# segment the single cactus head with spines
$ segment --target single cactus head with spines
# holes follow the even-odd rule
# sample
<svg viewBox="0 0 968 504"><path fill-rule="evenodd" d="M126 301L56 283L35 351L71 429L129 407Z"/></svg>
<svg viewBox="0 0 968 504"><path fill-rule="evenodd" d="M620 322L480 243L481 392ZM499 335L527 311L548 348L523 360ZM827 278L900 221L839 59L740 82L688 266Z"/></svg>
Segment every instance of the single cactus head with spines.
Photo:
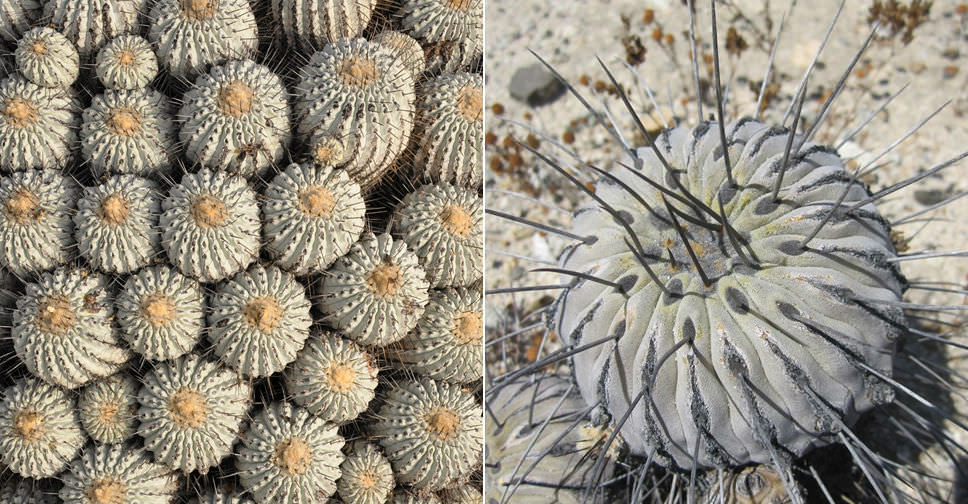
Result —
<svg viewBox="0 0 968 504"><path fill-rule="evenodd" d="M128 273L147 265L161 251L160 234L157 228L161 197L156 183L150 180L131 175L117 175L109 178L98 186L85 188L83 195L77 202L77 212L73 218L78 249L80 254L95 269L110 273Z"/></svg>
<svg viewBox="0 0 968 504"><path fill-rule="evenodd" d="M197 173L184 175L180 183L171 188L168 197L162 201L162 214L159 221L162 231L162 242L170 262L186 275L204 282L213 282L230 276L244 269L257 258L260 242L260 220L256 194L241 177L232 177L224 173L202 169Z"/></svg>
<svg viewBox="0 0 968 504"><path fill-rule="evenodd" d="M366 207L358 185L343 170L324 167L317 168L307 165L293 164L273 178L265 190L262 210L264 222L262 231L266 249L279 266L298 275L322 272L338 258L346 253L362 234L365 227L365 215Z"/></svg>
<svg viewBox="0 0 968 504"><path fill-rule="evenodd" d="M154 3L149 15L152 22L147 36L157 50L157 57L162 66L172 77L188 79L200 74L207 66L234 59L244 59L253 56L258 46L258 31L253 11L247 0L160 0Z"/></svg>
<svg viewBox="0 0 968 504"><path fill-rule="evenodd" d="M480 147L483 141L483 80L480 75L465 73L445 73L422 85L423 93L417 107L417 128L418 150L414 161L417 169L425 177L435 181L441 181L472 189L479 188L483 179L483 154Z"/></svg>
<svg viewBox="0 0 968 504"><path fill-rule="evenodd" d="M91 106L83 111L80 133L82 154L96 176L108 173L133 174L147 176L168 170L174 156L175 148L174 134L176 125L169 113L169 103L166 96L155 90L141 88L129 90L108 90L92 99Z"/></svg>
<svg viewBox="0 0 968 504"><path fill-rule="evenodd" d="M122 35L110 41L98 52L95 69L97 77L106 89L126 90L146 88L158 73L158 64L156 55L147 40L137 35Z"/></svg>
<svg viewBox="0 0 968 504"><path fill-rule="evenodd" d="M345 458L341 450L345 440L338 434L336 426L310 414L308 410L293 406L285 402L276 402L269 405L253 417L248 430L242 437L242 441L236 460L240 481L257 503L312 504L330 496L336 491L336 481L340 475L339 467Z"/></svg>
<svg viewBox="0 0 968 504"><path fill-rule="evenodd" d="M481 411L473 396L457 385L426 379L401 381L389 389L375 421L367 430L384 449L398 482L422 489L437 490L445 487L456 479L470 474L481 462L480 444L483 434Z"/></svg>
<svg viewBox="0 0 968 504"><path fill-rule="evenodd" d="M350 338L364 345L385 346L400 340L416 325L428 301L429 286L416 255L408 249L403 241L394 239L388 234L375 235L368 233L352 246L347 254L336 261L323 276L321 293L317 299L318 306L332 325L346 334Z"/></svg>
<svg viewBox="0 0 968 504"><path fill-rule="evenodd" d="M294 107L297 135L305 142L310 143L321 135L340 139L344 143L343 156L336 164L342 166L365 189L375 185L406 147L413 126L415 93L413 76L400 58L391 49L364 39L346 39L328 45L314 54L307 65L301 70L302 78L296 87Z"/></svg>
<svg viewBox="0 0 968 504"><path fill-rule="evenodd" d="M481 364L483 357L483 312L480 289L457 288L431 291L430 301L415 329L402 340L396 356L413 372L431 378L456 383L467 383L481 379Z"/></svg>
<svg viewBox="0 0 968 504"><path fill-rule="evenodd" d="M39 86L18 74L13 74L0 82L0 169L7 171L16 171L34 168L43 169L63 169L71 160L77 141L76 129L79 122L78 105L64 89Z"/></svg>
<svg viewBox="0 0 968 504"><path fill-rule="evenodd" d="M31 478L41 478L50 477L62 471L80 450L85 440L75 407L75 401L66 391L33 378L24 378L4 390L0 408L0 459L6 468L24 477Z"/></svg>
<svg viewBox="0 0 968 504"><path fill-rule="evenodd" d="M377 376L379 371L374 358L354 343L328 331L321 331L314 334L300 352L297 358L286 370L286 385L293 401L309 410L313 414L327 421L340 424L354 420L366 409L375 396L375 390L378 384Z"/></svg>
<svg viewBox="0 0 968 504"><path fill-rule="evenodd" d="M421 42L427 55L427 70L433 73L444 72L470 71L483 56L483 0L404 0L401 4L398 12L404 32Z"/></svg>
<svg viewBox="0 0 968 504"><path fill-rule="evenodd" d="M78 77L79 69L79 57L77 51L73 45L63 34L49 27L37 27L26 32L20 40L14 53L18 70L24 77L38 85L46 87L67 88L71 86Z"/></svg>
<svg viewBox="0 0 968 504"><path fill-rule="evenodd" d="M33 22L40 17L43 5L43 2L38 0L17 0L4 3L4 9L0 10L0 40L12 43L16 43L21 38L22 34L30 30Z"/></svg>
<svg viewBox="0 0 968 504"><path fill-rule="evenodd" d="M466 286L481 278L483 271L483 201L478 195L466 189L456 187L446 183L425 185L404 197L395 213L394 231L420 259L420 263L427 273L427 279L433 287Z"/></svg>
<svg viewBox="0 0 968 504"><path fill-rule="evenodd" d="M79 394L77 409L81 423L89 437L99 443L123 443L135 434L137 421L136 417L138 384L134 378L123 373L118 373L107 378L99 380L84 387Z"/></svg>
<svg viewBox="0 0 968 504"><path fill-rule="evenodd" d="M319 132L313 136L309 144L309 162L316 166L326 168L333 168L338 166L345 161L344 155L345 149L344 143L340 138L324 132Z"/></svg>
<svg viewBox="0 0 968 504"><path fill-rule="evenodd" d="M14 313L12 335L16 352L31 373L52 384L70 389L82 386L98 378L105 377L117 372L131 356L131 352L123 346L113 326L114 312L113 301L108 290L107 277L89 271L61 269L53 273L42 273L35 283L28 283Z"/></svg>
<svg viewBox="0 0 968 504"><path fill-rule="evenodd" d="M49 270L66 263L71 257L71 250L74 245L72 216L74 212L74 204L81 192L74 180L54 170L29 170L14 173L0 179L0 248L0 265L18 275Z"/></svg>
<svg viewBox="0 0 968 504"><path fill-rule="evenodd" d="M305 289L292 275L274 267L265 267L256 265L219 284L211 300L211 310L208 315L208 339L212 342L214 354L244 376L261 377L283 370L288 363L292 362L308 337L312 319L310 315L311 304L306 295Z"/></svg>
<svg viewBox="0 0 968 504"><path fill-rule="evenodd" d="M337 493L344 504L382 504L386 503L395 485L395 481L391 465L378 447L371 443L364 441L356 441L349 445L346 458L340 466L341 476L337 484Z"/></svg>
<svg viewBox="0 0 968 504"><path fill-rule="evenodd" d="M82 62L90 62L101 47L108 40L127 33L135 33L139 30L138 17L147 9L147 0L51 0L44 4L43 19L55 27L60 27L62 32L76 47Z"/></svg>
<svg viewBox="0 0 968 504"><path fill-rule="evenodd" d="M117 319L121 334L132 350L151 360L167 360L179 357L190 351L201 338L204 326L205 295L197 281L185 276L166 264L144 268L128 277L116 300Z"/></svg>
<svg viewBox="0 0 968 504"><path fill-rule="evenodd" d="M201 75L190 90L185 93L179 115L182 119L179 138L186 147L186 155L190 160L211 168L229 170L248 176L263 174L283 158L290 136L289 109L286 90L282 80L267 67L247 60L229 62L212 67L207 74Z"/></svg>
<svg viewBox="0 0 968 504"><path fill-rule="evenodd" d="M139 435L144 438L145 448L153 453L154 460L186 473L197 470L203 473L229 455L251 404L252 387L240 380L235 372L196 355L189 355L155 365L154 369L146 374L138 398Z"/></svg>
<svg viewBox="0 0 968 504"><path fill-rule="evenodd" d="M360 37L367 26L378 3L376 0L335 0L322 3L315 3L311 0L272 0L272 14L283 36L291 48L300 48L306 52L310 53L330 43L349 38Z"/></svg>
<svg viewBox="0 0 968 504"><path fill-rule="evenodd" d="M94 444L87 447L62 477L64 485L58 494L64 502L75 502L88 504L167 504L173 501L178 491L179 483L178 475L169 467L152 461L149 453L140 448L123 444Z"/></svg>
<svg viewBox="0 0 968 504"><path fill-rule="evenodd" d="M426 70L426 62L423 48L418 41L406 34L398 31L387 30L379 33L371 38L371 41L382 45L395 52L409 70L413 76L418 77Z"/></svg>

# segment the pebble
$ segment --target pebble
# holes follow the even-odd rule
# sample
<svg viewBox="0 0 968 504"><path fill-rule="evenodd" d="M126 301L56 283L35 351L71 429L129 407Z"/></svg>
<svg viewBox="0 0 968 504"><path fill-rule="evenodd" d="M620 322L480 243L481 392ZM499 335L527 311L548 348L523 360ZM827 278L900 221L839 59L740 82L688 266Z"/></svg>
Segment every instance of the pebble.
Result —
<svg viewBox="0 0 968 504"><path fill-rule="evenodd" d="M563 95L566 88L545 66L539 63L535 63L528 66L517 69L514 73L509 85L509 94L515 99L534 107L545 105L553 102Z"/></svg>

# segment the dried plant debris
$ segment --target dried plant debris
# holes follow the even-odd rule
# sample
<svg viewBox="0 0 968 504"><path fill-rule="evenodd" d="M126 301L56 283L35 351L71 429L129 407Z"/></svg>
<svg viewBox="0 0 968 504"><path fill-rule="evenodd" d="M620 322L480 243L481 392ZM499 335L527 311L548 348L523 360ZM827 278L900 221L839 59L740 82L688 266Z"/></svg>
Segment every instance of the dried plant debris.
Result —
<svg viewBox="0 0 968 504"><path fill-rule="evenodd" d="M405 361L399 341L415 329L432 294L421 259L399 238L418 225L394 226L393 206L426 180L427 166L437 167L441 177L479 192L482 80L479 58L483 5L479 1L437 5L457 11L446 19L422 14L418 36L391 7L372 0L48 0L0 0L0 325L0 459L0 502L16 504L265 504L388 502L395 491L409 492L375 440L362 438L381 406L380 384L413 377L416 361L470 388L481 382L482 369L470 366L474 348L440 346L455 330L468 345L481 344L479 319L443 312L434 318L441 340L423 344L461 357L454 367L421 356ZM434 268L442 277L475 283L454 309L481 310L481 272L458 260ZM434 95L417 129L417 89L442 89ZM477 483L483 471L476 465L465 476ZM478 415L483 411L478 395L468 395ZM439 501L435 493L421 492L422 500ZM441 76L442 67L462 74Z"/></svg>

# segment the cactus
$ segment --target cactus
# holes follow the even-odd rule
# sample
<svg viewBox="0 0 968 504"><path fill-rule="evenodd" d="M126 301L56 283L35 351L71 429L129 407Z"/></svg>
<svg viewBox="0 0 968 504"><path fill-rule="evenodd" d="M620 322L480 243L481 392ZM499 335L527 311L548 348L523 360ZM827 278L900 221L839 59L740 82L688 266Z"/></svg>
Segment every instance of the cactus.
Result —
<svg viewBox="0 0 968 504"><path fill-rule="evenodd" d="M472 192L444 183L433 185L425 185L404 197L395 213L394 231L420 259L420 263L427 273L427 279L433 287L466 286L481 278L483 271L483 204L481 198Z"/></svg>
<svg viewBox="0 0 968 504"><path fill-rule="evenodd" d="M4 390L3 399L0 403L0 459L6 468L24 477L33 478L51 477L63 470L80 450L85 440L78 418L73 398L65 391L36 379L29 378L19 380Z"/></svg>
<svg viewBox="0 0 968 504"><path fill-rule="evenodd" d="M445 504L480 504L483 500L483 496L480 490L475 486L471 484L463 484L461 485L445 489L440 492L442 500Z"/></svg>
<svg viewBox="0 0 968 504"><path fill-rule="evenodd" d="M340 466L341 476L337 484L337 493L344 504L382 504L386 503L394 487L395 481L390 463L377 447L364 441L358 441L349 445L346 458Z"/></svg>
<svg viewBox="0 0 968 504"><path fill-rule="evenodd" d="M145 268L128 278L116 301L118 323L122 336L134 351L151 360L167 360L179 357L191 350L201 337L204 325L205 298L202 290L197 282L164 265Z"/></svg>
<svg viewBox="0 0 968 504"><path fill-rule="evenodd" d="M483 435L481 410L471 394L462 390L460 386L426 379L418 381L401 381L387 391L385 401L369 431L384 448L398 482L422 489L435 490L443 488L458 478L469 475L473 469L480 465L480 441Z"/></svg>
<svg viewBox="0 0 968 504"><path fill-rule="evenodd" d="M157 58L153 50L145 39L137 35L122 35L110 41L98 52L95 69L97 77L107 89L122 90L128 90L145 88L154 79L158 72Z"/></svg>
<svg viewBox="0 0 968 504"><path fill-rule="evenodd" d="M20 75L14 74L0 82L0 170L15 171L37 168L63 168L70 162L77 139L76 129L79 121L78 105L64 89L42 87L27 80Z"/></svg>
<svg viewBox="0 0 968 504"><path fill-rule="evenodd" d="M43 18L53 26L62 27L62 32L76 47L82 62L90 61L103 44L108 40L127 33L134 33L138 31L138 16L146 10L147 0L49 0L44 4Z"/></svg>
<svg viewBox="0 0 968 504"><path fill-rule="evenodd" d="M426 68L426 64L424 50L417 41L408 35L398 31L388 30L379 33L371 38L370 40L383 46L393 51L409 70L413 76L419 78Z"/></svg>
<svg viewBox="0 0 968 504"><path fill-rule="evenodd" d="M324 331L313 335L286 372L286 386L294 402L304 407L313 414L327 421L339 424L354 420L366 409L375 396L378 370L373 358L355 344L333 333Z"/></svg>
<svg viewBox="0 0 968 504"><path fill-rule="evenodd" d="M414 163L416 167L425 177L435 181L442 181L473 189L481 186L483 174L483 164L481 147L483 140L483 79L477 74L457 73L442 75L426 83L422 88L423 94L417 106L418 127L417 136L419 144Z"/></svg>
<svg viewBox="0 0 968 504"><path fill-rule="evenodd" d="M14 53L18 70L24 77L38 85L46 87L65 88L70 87L78 77L79 69L79 55L74 47L63 34L49 27L39 27L27 31L20 40Z"/></svg>
<svg viewBox="0 0 968 504"><path fill-rule="evenodd" d="M183 118L179 138L186 147L186 154L189 159L211 168L236 171L245 176L260 175L283 158L290 136L289 110L286 91L281 79L268 68L250 61L233 61L214 67L206 74L199 77L192 88L185 94L179 116Z"/></svg>
<svg viewBox="0 0 968 504"><path fill-rule="evenodd" d="M321 294L317 299L319 309L326 315L326 320L353 340L365 345L385 346L400 340L416 325L428 301L428 287L423 269L419 266L416 255L409 251L404 241L395 241L387 233L379 236L367 233L350 250L347 254L336 261L323 277Z"/></svg>
<svg viewBox="0 0 968 504"><path fill-rule="evenodd" d="M216 355L243 375L250 377L267 376L284 368L288 363L293 361L309 335L309 328L312 323L310 312L311 305L306 296L304 287L289 274L275 267L254 266L247 271L238 274L218 286L211 300L212 308L208 315L209 332L207 337L213 344L213 350Z"/></svg>
<svg viewBox="0 0 968 504"><path fill-rule="evenodd" d="M113 503L167 504L173 501L178 489L178 477L173 471L163 465L152 462L148 453L141 449L119 444L91 445L84 450L80 458L72 463L70 469L62 478L64 485L58 494L65 503L115 504Z"/></svg>
<svg viewBox="0 0 968 504"><path fill-rule="evenodd" d="M406 146L413 124L414 96L414 77L393 51L379 44L360 39L348 39L327 45L324 49L315 53L301 72L303 77L297 86L294 109L297 126L297 135L312 145L320 136L340 138L344 145L343 156L336 164L342 165L357 182L366 189L376 184Z"/></svg>
<svg viewBox="0 0 968 504"><path fill-rule="evenodd" d="M377 0L335 0L323 2L317 2L313 0L272 0L272 13L290 47L297 48L310 52L332 42L360 36L366 27L377 4Z"/></svg>
<svg viewBox="0 0 968 504"><path fill-rule="evenodd" d="M0 39L13 43L20 39L23 33L31 29L33 22L39 18L42 10L43 2L36 0L9 0L3 3L3 7L0 11Z"/></svg>
<svg viewBox="0 0 968 504"><path fill-rule="evenodd" d="M83 196L77 202L77 212L74 216L75 236L80 254L95 269L111 273L128 273L148 264L160 251L160 234L157 227L161 196L155 183L149 180L130 175L122 175L109 178L99 186L85 188Z"/></svg>
<svg viewBox="0 0 968 504"><path fill-rule="evenodd" d="M430 378L457 383L466 383L481 379L483 322L482 293L477 289L446 289L431 292L430 301L416 328L402 340L397 356L413 372Z"/></svg>
<svg viewBox="0 0 968 504"><path fill-rule="evenodd" d="M180 184L172 187L167 198L162 203L162 214L158 222L162 228L162 242L171 263L186 275L207 282L217 281L243 270L258 257L260 227L259 212L255 193L242 179L204 169L197 173L184 175Z"/></svg>
<svg viewBox="0 0 968 504"><path fill-rule="evenodd" d="M428 51L427 68L430 72L450 72L471 70L481 58L483 53L483 0L402 0L399 11L404 32L421 41Z"/></svg>
<svg viewBox="0 0 968 504"><path fill-rule="evenodd" d="M254 504L251 498L242 495L237 492L226 492L219 489L206 492L190 500L188 504Z"/></svg>
<svg viewBox="0 0 968 504"><path fill-rule="evenodd" d="M70 257L70 249L74 246L72 215L80 190L73 180L53 170L30 170L15 173L0 180L0 265L19 275L52 269L67 262Z"/></svg>
<svg viewBox="0 0 968 504"><path fill-rule="evenodd" d="M7 504L60 504L56 491L52 491L44 481L40 481L29 478L25 479L10 477L0 486L0 502Z"/></svg>
<svg viewBox="0 0 968 504"><path fill-rule="evenodd" d="M154 3L149 15L152 22L147 36L157 49L157 56L163 67L174 78L190 78L200 73L210 64L218 64L230 59L243 59L253 55L258 47L257 27L253 11L247 0L159 0Z"/></svg>
<svg viewBox="0 0 968 504"><path fill-rule="evenodd" d="M145 449L152 452L156 461L186 473L197 470L203 473L230 454L251 403L251 388L233 372L196 355L190 355L159 364L145 376L138 398L139 435L143 437Z"/></svg>
<svg viewBox="0 0 968 504"><path fill-rule="evenodd" d="M135 379L122 373L88 384L80 393L77 407L80 421L89 437L99 443L122 443L135 434L137 421L136 415L137 405L136 396L139 386Z"/></svg>
<svg viewBox="0 0 968 504"><path fill-rule="evenodd" d="M168 169L175 153L174 123L168 111L169 103L165 95L150 89L129 90L108 90L102 95L95 96L90 107L84 110L80 134L83 157L90 165L96 176L106 173L127 173L146 176Z"/></svg>
<svg viewBox="0 0 968 504"><path fill-rule="evenodd" d="M280 266L298 275L321 272L331 265L334 260L346 253L362 234L365 224L365 204L358 185L349 178L345 171L326 167L318 168L293 164L274 178L266 188L263 207L265 248Z"/></svg>
<svg viewBox="0 0 968 504"><path fill-rule="evenodd" d="M305 409L284 402L270 404L253 418L248 430L242 437L242 443L236 460L240 481L258 504L307 504L316 503L334 493L344 456L340 450L345 442L337 432L336 426L312 415Z"/></svg>
<svg viewBox="0 0 968 504"><path fill-rule="evenodd" d="M80 387L95 379L113 374L130 358L131 353L122 346L112 325L114 314L113 302L108 293L108 280L101 275L82 270L61 270L52 273L42 273L36 283L27 283L25 294L17 302L17 308L13 316L12 336L16 352L31 373L52 384L70 389Z"/></svg>

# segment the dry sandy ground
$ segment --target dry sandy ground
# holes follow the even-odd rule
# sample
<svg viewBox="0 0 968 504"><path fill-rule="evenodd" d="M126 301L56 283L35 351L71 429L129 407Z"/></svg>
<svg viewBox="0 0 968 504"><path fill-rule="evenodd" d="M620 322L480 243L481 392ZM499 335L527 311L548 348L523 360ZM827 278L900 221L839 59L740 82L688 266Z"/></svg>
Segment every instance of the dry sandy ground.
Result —
<svg viewBox="0 0 968 504"><path fill-rule="evenodd" d="M659 120L635 75L622 64L628 54L622 40L640 40L646 50L644 62L634 67L652 90L665 117L691 127L698 119L689 55L687 11L678 0L548 1L520 0L487 0L486 5L486 89L488 105L503 104L503 115L487 110L487 126L499 144L509 135L523 140L529 131L506 121L520 121L561 141L567 131L575 136L569 147L585 159L607 167L619 154L602 128L589 126L587 110L570 95L536 110L511 98L507 89L514 71L537 61L529 49L542 56L583 92L592 96L596 80L608 80L595 58L601 58L625 88L630 90L640 112ZM900 35L876 39L858 64L816 138L833 144L883 104L886 98L907 84L907 89L839 152L862 164L886 148L946 101L951 101L938 115L882 159L890 162L868 181L875 190L923 171L968 149L968 19L951 0L934 2L929 18L913 31L913 41L904 45ZM775 32L784 14L789 12L778 48L773 78L779 89L761 118L777 123L791 102L798 81L810 62L839 3L833 0L791 3L738 0L721 4L718 8L724 84L729 86L727 117L751 116ZM524 154L521 167L509 168L507 149L488 145L487 159L500 158L499 171L487 170L487 206L559 225L568 224L570 212L585 202L582 194ZM505 255L520 254L544 261L554 261L564 241L489 216L487 222L488 288L559 282L554 275L527 274L541 263ZM810 124L818 115L823 102L872 28L866 19L871 1L848 1L811 78L804 116ZM901 228L912 250L968 250L968 197L933 212L932 222L907 224ZM880 206L885 215L898 217L925 208L933 202L968 189L968 161L898 193ZM950 257L902 264L907 277L968 282L968 257ZM492 332L506 322L509 304L533 308L541 294L487 297L488 325ZM697 27L701 55L712 54L708 2L702 2ZM624 131L633 132L632 124L618 99L606 93L602 99ZM722 45L731 26L750 46L737 56L726 54ZM963 298L912 291L909 301L963 303ZM968 361L962 352L949 352L950 364L968 374ZM949 433L968 445L966 433L952 427ZM964 415L968 410L963 399L956 396L955 405ZM655 19L645 24L644 10L653 9ZM536 197L542 205L504 191ZM661 29L662 44L651 38ZM591 86L580 85L584 75ZM546 139L542 148L552 149Z"/></svg>

